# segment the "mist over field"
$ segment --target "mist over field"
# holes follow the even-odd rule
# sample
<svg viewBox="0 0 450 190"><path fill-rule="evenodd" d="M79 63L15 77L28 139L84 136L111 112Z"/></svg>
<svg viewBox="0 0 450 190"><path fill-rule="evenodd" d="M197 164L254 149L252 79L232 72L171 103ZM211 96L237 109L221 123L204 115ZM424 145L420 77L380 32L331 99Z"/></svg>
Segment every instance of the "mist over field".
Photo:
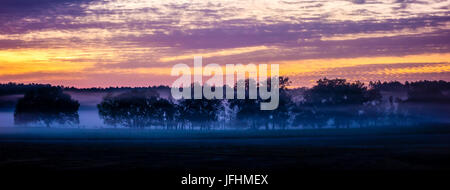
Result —
<svg viewBox="0 0 450 190"><path fill-rule="evenodd" d="M1 122L0 127L39 127L62 128L85 128L89 129L112 128L180 129L237 130L260 129L260 130L279 129L363 128L383 127L381 128L412 127L427 125L450 125L449 88L446 82L422 82L401 84L397 82L383 83L371 83L368 88L361 84L327 79L318 81L318 85L311 88L281 89L281 101L278 109L274 111L260 111L257 104L258 100L252 101L248 100L219 100L215 101L205 100L185 100L177 101L171 98L169 87L133 88L88 89L66 88L59 93L65 94L79 105L72 118L72 122L65 122L64 117L53 114L53 119L37 118L20 123L15 116L16 108L18 101L24 98L24 94L11 91L12 87L3 86L3 95L0 96L0 114ZM110 107L115 105L120 105L123 107ZM202 104L206 107L197 107Z"/></svg>

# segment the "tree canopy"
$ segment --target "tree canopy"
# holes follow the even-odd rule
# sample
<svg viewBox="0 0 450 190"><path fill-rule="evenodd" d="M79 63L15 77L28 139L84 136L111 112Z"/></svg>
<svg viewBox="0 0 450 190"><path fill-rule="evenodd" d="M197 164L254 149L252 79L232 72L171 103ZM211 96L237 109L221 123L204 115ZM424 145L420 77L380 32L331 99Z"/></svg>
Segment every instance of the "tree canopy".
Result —
<svg viewBox="0 0 450 190"><path fill-rule="evenodd" d="M80 105L77 101L72 99L70 95L64 93L60 88L47 86L32 90L26 93L23 98L19 99L14 114L14 120L16 124L27 124L31 123L42 122L48 127L53 123L66 124L78 124L79 122L78 110Z"/></svg>

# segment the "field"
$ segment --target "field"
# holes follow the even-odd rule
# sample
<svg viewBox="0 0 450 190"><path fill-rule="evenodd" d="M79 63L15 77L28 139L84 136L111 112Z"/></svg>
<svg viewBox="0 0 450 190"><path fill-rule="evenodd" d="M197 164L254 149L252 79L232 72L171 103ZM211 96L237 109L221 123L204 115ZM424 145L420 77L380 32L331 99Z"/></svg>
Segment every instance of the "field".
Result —
<svg viewBox="0 0 450 190"><path fill-rule="evenodd" d="M303 184L330 185L321 181L343 183L349 179L377 184L376 181L392 181L413 184L415 179L430 179L439 181L447 178L450 170L450 126L424 126L420 127L399 127L335 129L275 130L213 130L209 131L189 130L166 130L94 129L0 128L0 170L16 179L57 179L70 182L78 180L109 181L131 181L145 183L149 185L162 184L170 186L179 185L180 177L189 173L206 176L210 175L239 174L270 174L271 185Z"/></svg>

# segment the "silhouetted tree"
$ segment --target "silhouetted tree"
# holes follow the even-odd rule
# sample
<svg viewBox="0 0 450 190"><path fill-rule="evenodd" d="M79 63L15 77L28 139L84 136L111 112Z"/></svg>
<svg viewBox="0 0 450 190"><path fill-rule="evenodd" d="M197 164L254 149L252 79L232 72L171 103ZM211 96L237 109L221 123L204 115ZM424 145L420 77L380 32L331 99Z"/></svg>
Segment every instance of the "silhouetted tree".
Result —
<svg viewBox="0 0 450 190"><path fill-rule="evenodd" d="M419 82L414 82L409 85L407 102L433 103L450 103L450 94L446 94L443 92L450 90L450 85L447 83L443 81L417 81Z"/></svg>
<svg viewBox="0 0 450 190"><path fill-rule="evenodd" d="M288 77L279 77L279 104L277 109L273 110L261 111L264 112L268 112L263 114L263 116L268 116L269 122L266 123L266 128L268 128L267 124L270 122L273 128L276 128L277 126L281 128L285 128L288 124L290 119L292 106L295 104L292 102L291 95L287 92L289 91L287 87L291 84L291 82Z"/></svg>
<svg viewBox="0 0 450 190"><path fill-rule="evenodd" d="M290 83L289 78L285 77L278 77L279 83L279 101L278 108L274 110L261 110L260 106L262 102L272 101L270 100L262 100L259 96L255 99L250 99L249 92L250 86L253 85L257 86L257 88L268 88L272 90L270 77L267 81L260 83L263 85L261 86L256 85L256 81L249 79L242 81L238 81L235 85L235 91L239 85L245 85L245 99L233 99L229 100L231 109L236 110L236 118L241 125L248 126L252 128L256 129L263 125L267 130L271 124L272 128L278 126L282 128L286 126L290 115L290 107L292 103L290 96L287 92L288 91L287 87Z"/></svg>
<svg viewBox="0 0 450 190"><path fill-rule="evenodd" d="M62 92L61 88L55 87L42 87L30 91L25 94L23 98L19 99L14 114L14 118L15 124L27 124L31 123L42 122L48 127L55 122L61 124L78 124L79 122L78 110L80 105L77 101L71 99L70 95L66 94Z"/></svg>
<svg viewBox="0 0 450 190"><path fill-rule="evenodd" d="M367 94L367 87L364 86L364 84L358 81L351 83L348 82L344 79L328 79L324 78L317 81L317 85L305 92L305 98L307 103L317 105L328 105L326 106L335 105L344 105L361 104L369 100Z"/></svg>
<svg viewBox="0 0 450 190"><path fill-rule="evenodd" d="M385 82L377 81L374 82L372 81L369 82L369 86L371 89L375 89L383 91L399 91L406 90L408 87L409 83L407 82L404 84L400 83L402 82L396 81Z"/></svg>
<svg viewBox="0 0 450 190"><path fill-rule="evenodd" d="M165 99L161 98L157 98L156 100L152 102L153 122L154 123L165 127L168 128L172 127L174 124L175 115L177 110L175 105L171 102Z"/></svg>
<svg viewBox="0 0 450 190"><path fill-rule="evenodd" d="M237 110L236 117L237 120L244 125L253 128L257 128L259 127L259 123L265 122L267 125L268 117L267 112L264 112L260 110L260 100L256 99L251 99L245 98L247 99L231 99L230 101L230 105L231 107L236 109Z"/></svg>
<svg viewBox="0 0 450 190"><path fill-rule="evenodd" d="M185 124L188 124L192 126L200 126L200 128L209 128L212 122L217 121L218 117L218 113L221 108L222 110L222 101L217 99L210 99L212 100L204 99L182 99L177 106L178 110L178 115L179 119L177 119Z"/></svg>
<svg viewBox="0 0 450 190"><path fill-rule="evenodd" d="M303 123L299 120L305 120L318 123L312 124L312 126L325 125L328 120L333 120L336 127L344 126L349 127L352 123L352 121L357 121L363 112L363 104L368 102L381 100L381 95L379 91L375 89L368 90L364 85L364 84L358 81L352 83L348 82L344 79L328 79L324 78L317 81L317 85L305 91L304 96L305 101L300 104L301 108L293 109L298 112L294 120L296 124ZM319 119L305 118L306 117L316 117Z"/></svg>
<svg viewBox="0 0 450 190"><path fill-rule="evenodd" d="M175 107L172 103L165 99L159 98L158 94L154 91L148 91L131 90L133 91L126 92L116 96L110 95L106 96L98 106L100 117L104 120L105 124L116 126L118 125L127 127L138 128L142 128L147 126L158 125L168 126L173 121L175 112Z"/></svg>

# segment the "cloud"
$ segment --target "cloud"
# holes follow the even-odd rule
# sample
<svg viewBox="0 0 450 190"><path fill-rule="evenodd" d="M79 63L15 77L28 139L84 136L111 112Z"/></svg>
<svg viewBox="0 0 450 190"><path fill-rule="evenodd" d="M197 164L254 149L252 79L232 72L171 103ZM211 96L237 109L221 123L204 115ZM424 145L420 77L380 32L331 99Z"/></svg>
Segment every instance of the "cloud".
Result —
<svg viewBox="0 0 450 190"><path fill-rule="evenodd" d="M60 29L64 29L63 25L78 17L85 16L84 8L83 6L95 0L2 0L0 3L0 34L21 34L32 31L40 30L48 28Z"/></svg>
<svg viewBox="0 0 450 190"><path fill-rule="evenodd" d="M314 59L333 59L366 57L399 56L436 53L444 54L449 52L450 34L448 8L448 1L379 1L375 0L303 1L294 0L272 1L235 0L218 2L194 1L123 0L119 1L89 0L0 0L0 53L15 52L32 52L39 54L50 52L47 56L53 68L65 65L80 67L85 63L89 63L89 68L83 71L90 77L104 75L115 76L113 72L130 74L134 70L139 73L150 73L149 69L168 68L175 62L182 61L191 62L192 55L205 55L205 60L219 64L234 63L254 63ZM32 55L23 65L32 65L30 72L45 72L45 67L39 66L40 60L34 60ZM7 62L1 62L0 66L12 66ZM107 72L101 74L95 70Z"/></svg>
<svg viewBox="0 0 450 190"><path fill-rule="evenodd" d="M352 0L353 3L358 4L363 4L367 2L364 0Z"/></svg>

